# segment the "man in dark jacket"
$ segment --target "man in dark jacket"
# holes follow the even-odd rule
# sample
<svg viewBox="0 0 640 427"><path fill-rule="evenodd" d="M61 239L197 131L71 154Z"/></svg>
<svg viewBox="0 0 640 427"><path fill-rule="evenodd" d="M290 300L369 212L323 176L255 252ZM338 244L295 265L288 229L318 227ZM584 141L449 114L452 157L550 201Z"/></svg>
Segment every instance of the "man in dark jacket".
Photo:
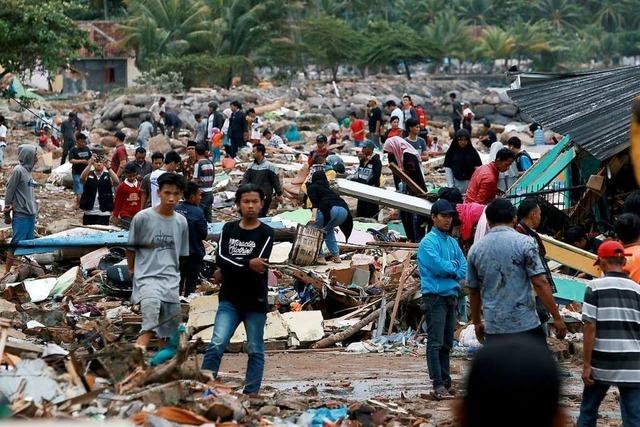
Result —
<svg viewBox="0 0 640 427"><path fill-rule="evenodd" d="M553 293L557 292L550 269L546 260L546 250L542 240L535 230L540 226L542 218L542 212L535 198L527 198L521 202L518 208L517 215L518 223L515 228L519 233L527 235L533 238L537 244L542 264L546 272L545 275L551 287ZM536 310L542 324L544 324L549 320L550 316L548 312L538 297L536 297Z"/></svg>
<svg viewBox="0 0 640 427"><path fill-rule="evenodd" d="M266 217L268 213L271 204L274 191L275 191L278 203L282 195L282 188L276 168L265 158L266 148L263 144L259 143L253 146L254 163L252 163L245 173L241 184L253 184L262 189L265 197L263 206L259 213L259 217Z"/></svg>
<svg viewBox="0 0 640 427"><path fill-rule="evenodd" d="M161 111L159 115L163 118L167 136L177 139L179 135L180 130L182 126L182 120L178 116L178 115L172 112L167 112Z"/></svg>
<svg viewBox="0 0 640 427"><path fill-rule="evenodd" d="M374 154L374 142L368 140L364 145L360 157L360 163L355 175L352 178L354 181L374 187L380 187L380 181L381 177L382 165L379 154ZM370 218L375 218L379 211L379 205L361 200L358 200L357 209L357 217Z"/></svg>
<svg viewBox="0 0 640 427"><path fill-rule="evenodd" d="M244 114L242 110L242 106L239 101L232 101L230 106L232 113L229 120L229 125L228 134L231 145L227 147L227 152L231 157L235 157L238 151L245 143L247 139L248 125Z"/></svg>
<svg viewBox="0 0 640 427"><path fill-rule="evenodd" d="M180 295L188 296L195 291L202 263L205 253L203 242L206 238L208 233L207 223L202 210L199 206L202 195L199 185L193 182L188 182L183 195L184 200L176 206L175 211L183 215L187 220L189 232L189 257L184 257L180 259L180 271L181 275L180 286Z"/></svg>

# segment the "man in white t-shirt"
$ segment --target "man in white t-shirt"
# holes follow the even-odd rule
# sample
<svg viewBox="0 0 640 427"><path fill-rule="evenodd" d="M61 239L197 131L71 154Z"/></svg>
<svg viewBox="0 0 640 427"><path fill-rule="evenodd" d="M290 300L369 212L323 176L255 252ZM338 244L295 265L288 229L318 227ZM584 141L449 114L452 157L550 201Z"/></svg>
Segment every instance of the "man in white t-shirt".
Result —
<svg viewBox="0 0 640 427"><path fill-rule="evenodd" d="M6 121L4 117L5 116L0 115L0 169L1 171L4 166L4 150L6 146L7 132Z"/></svg>
<svg viewBox="0 0 640 427"><path fill-rule="evenodd" d="M399 121L398 126L400 129L404 129L404 116L403 112L397 105L395 101L391 100L390 100L385 103L385 105L386 109L390 116L390 118L394 117L398 117Z"/></svg>
<svg viewBox="0 0 640 427"><path fill-rule="evenodd" d="M164 161L164 166L161 168L152 172L150 175L150 185L151 207L157 207L160 203L160 199L158 193L158 178L163 174L169 172L175 172L181 162L181 158L179 154L175 151L171 151L166 154Z"/></svg>

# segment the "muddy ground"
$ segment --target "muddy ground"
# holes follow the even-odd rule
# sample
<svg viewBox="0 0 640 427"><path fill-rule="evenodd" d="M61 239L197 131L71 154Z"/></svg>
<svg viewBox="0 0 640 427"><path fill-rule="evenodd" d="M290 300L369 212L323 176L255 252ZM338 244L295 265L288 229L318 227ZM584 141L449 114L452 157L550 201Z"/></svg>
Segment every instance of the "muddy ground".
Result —
<svg viewBox="0 0 640 427"><path fill-rule="evenodd" d="M414 408L418 407L426 414L431 414L431 420L437 425L447 425L452 421L451 402L439 402L429 399L431 389L424 356L416 354L398 356L393 353L375 354L355 354L338 351L324 352L305 352L267 353L263 388L266 393L271 387L294 395L306 392L316 387L319 398L336 399L362 402L368 399L389 399L402 407L410 405ZM576 424L582 391L581 364L576 362L566 362L561 364L563 383L561 402L569 418L569 426ZM225 382L238 383L243 380L246 363L246 354L226 354L223 360L220 373ZM622 426L617 398L617 390L611 390L601 407L599 426ZM452 361L452 375L457 388L462 389L465 374L470 365L469 359L454 357Z"/></svg>

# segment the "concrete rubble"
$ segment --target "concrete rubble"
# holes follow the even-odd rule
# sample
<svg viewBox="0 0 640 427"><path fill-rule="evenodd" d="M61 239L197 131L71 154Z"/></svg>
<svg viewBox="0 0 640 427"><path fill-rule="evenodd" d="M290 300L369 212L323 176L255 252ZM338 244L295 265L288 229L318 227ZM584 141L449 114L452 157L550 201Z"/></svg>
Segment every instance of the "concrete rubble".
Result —
<svg viewBox="0 0 640 427"><path fill-rule="evenodd" d="M427 426L444 425L437 406L428 396L358 399L348 381L334 385L337 394L320 396L314 388L289 392L267 387L258 397L241 396L232 376L223 384L209 380L198 368L211 335L218 302L218 286L205 276L196 293L182 300L184 330L173 359L159 366L151 366L132 345L143 321L137 307L111 287L102 263L127 236L113 225L101 229L81 227L73 203L69 165L58 166L57 160L41 166L34 175L40 207L37 243L50 248L24 252L23 261L0 280L0 391L12 416L20 418L66 417L96 420L127 420L138 425L339 425L400 425ZM315 135L336 125L354 109L362 114L369 96L375 95L381 103L407 92L428 111L430 134L449 142L447 94L454 91L471 104L477 119L489 119L502 139L517 135L528 145L534 142L524 123L529 121L500 89L487 89L469 81L412 81L382 76L338 83L339 95L331 83L312 83L272 88L202 89L180 94L167 94L167 110L179 111L186 131L193 130L195 113L205 113L209 101L219 102L221 111L235 98L248 105L265 106L260 114L266 127L282 135L295 123L302 140L269 153L290 196L272 213L271 224L279 237L270 260L270 311L264 333L267 352L320 355L328 351L356 357L370 353L388 353L394 357L424 358L424 332L414 245L405 241L396 208L429 214L430 199L395 194L392 174L385 162L386 189L360 190L356 184L338 177L337 187L354 208L357 197L384 205L376 221L356 221L350 241L340 238L341 262L324 266L305 266L291 258L297 241L296 228L305 225L311 217L296 198L304 172L302 167ZM101 147L108 155L114 147L113 132L122 129L127 135L127 150L132 157L137 126L159 94L128 94L109 100L95 98L44 102L42 107L61 116L72 108L82 115L90 131L91 147ZM208 255L212 258L221 224L234 218L232 195L250 161L250 151L244 148L234 169L216 171L215 224L210 224ZM10 104L0 102L0 113L9 119L14 142L33 143L36 137L26 127L34 117ZM462 361L479 347L472 326L458 325L454 355ZM440 152L427 163L426 180L434 189L445 185ZM150 140L150 151L185 150L187 137L174 140L158 135ZM109 248L57 248L54 243L82 241L109 242ZM580 336L555 351L568 362L581 350ZM348 142L341 151L348 173L356 168L358 150ZM228 352L242 352L247 336L241 325L231 340ZM580 311L576 305L566 304L566 318ZM4 157L15 162L15 147L9 146ZM0 228L4 240L11 238L11 227ZM482 124L474 121L475 144ZM0 180L4 184L10 169L6 167Z"/></svg>

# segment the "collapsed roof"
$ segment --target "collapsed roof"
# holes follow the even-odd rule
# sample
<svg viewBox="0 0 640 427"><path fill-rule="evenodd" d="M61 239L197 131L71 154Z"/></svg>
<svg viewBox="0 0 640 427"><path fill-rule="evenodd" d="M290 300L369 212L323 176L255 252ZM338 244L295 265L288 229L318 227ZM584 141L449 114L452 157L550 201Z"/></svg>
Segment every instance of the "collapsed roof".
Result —
<svg viewBox="0 0 640 427"><path fill-rule="evenodd" d="M601 161L605 161L629 147L630 114L633 99L640 95L640 66L631 66L609 70L563 74L524 73L517 76L514 85L516 89L508 91L510 98L527 114L545 128L563 135L570 135L575 144Z"/></svg>

